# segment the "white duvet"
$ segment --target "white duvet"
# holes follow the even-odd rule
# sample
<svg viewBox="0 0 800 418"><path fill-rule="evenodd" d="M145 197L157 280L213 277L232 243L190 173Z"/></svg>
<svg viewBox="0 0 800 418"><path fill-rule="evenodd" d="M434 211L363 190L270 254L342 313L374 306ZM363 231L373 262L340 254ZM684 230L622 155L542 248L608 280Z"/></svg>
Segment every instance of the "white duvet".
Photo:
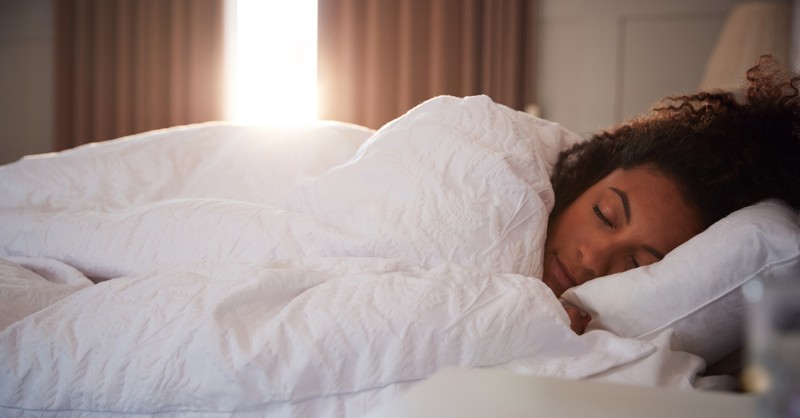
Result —
<svg viewBox="0 0 800 418"><path fill-rule="evenodd" d="M464 99L441 97L427 101L378 131L332 122L301 127L265 128L206 123L157 131L50 155L30 157L0 168L0 416L199 416L358 417L444 366L501 367L544 376L581 378L604 373L655 353L653 344L595 331L579 336L571 332L561 304L539 279L545 223L553 198L548 177L558 151L578 138L558 126L497 105L483 95Z"/></svg>

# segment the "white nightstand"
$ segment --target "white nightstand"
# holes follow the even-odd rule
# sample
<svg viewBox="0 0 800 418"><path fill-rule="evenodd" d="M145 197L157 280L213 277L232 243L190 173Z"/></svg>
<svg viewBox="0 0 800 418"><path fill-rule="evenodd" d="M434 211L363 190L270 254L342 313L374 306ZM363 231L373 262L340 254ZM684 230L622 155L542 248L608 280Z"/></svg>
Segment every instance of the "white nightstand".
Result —
<svg viewBox="0 0 800 418"><path fill-rule="evenodd" d="M755 416L755 396L741 394L649 388L589 381L576 381L518 375L507 371L490 369L446 369L410 389L405 395L374 410L366 417L373 418L478 418L495 417L506 418L519 417L676 418L700 417L751 418Z"/></svg>

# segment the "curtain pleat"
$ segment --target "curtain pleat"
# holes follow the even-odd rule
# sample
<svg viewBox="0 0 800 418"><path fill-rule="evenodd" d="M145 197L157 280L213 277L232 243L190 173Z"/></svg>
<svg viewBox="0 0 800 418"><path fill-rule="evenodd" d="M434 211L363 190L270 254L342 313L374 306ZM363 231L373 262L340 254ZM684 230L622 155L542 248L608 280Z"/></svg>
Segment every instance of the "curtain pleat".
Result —
<svg viewBox="0 0 800 418"><path fill-rule="evenodd" d="M83 144L176 125L223 119L224 27L223 0L56 0L56 120L55 149L64 149Z"/></svg>
<svg viewBox="0 0 800 418"><path fill-rule="evenodd" d="M442 94L461 96L487 94L496 101L521 110L533 100L534 59L533 29L535 0L319 0L319 21L318 56L320 99L320 116L325 119L340 120L377 128L428 98Z"/></svg>

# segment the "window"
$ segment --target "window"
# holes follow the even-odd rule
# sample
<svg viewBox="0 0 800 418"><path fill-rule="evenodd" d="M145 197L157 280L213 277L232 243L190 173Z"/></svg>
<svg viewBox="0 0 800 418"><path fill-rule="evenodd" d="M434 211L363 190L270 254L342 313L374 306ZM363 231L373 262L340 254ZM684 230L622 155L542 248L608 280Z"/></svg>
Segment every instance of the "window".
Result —
<svg viewBox="0 0 800 418"><path fill-rule="evenodd" d="M227 109L228 119L237 122L256 124L271 123L297 123L317 119L317 0L228 0L228 59L228 78Z"/></svg>

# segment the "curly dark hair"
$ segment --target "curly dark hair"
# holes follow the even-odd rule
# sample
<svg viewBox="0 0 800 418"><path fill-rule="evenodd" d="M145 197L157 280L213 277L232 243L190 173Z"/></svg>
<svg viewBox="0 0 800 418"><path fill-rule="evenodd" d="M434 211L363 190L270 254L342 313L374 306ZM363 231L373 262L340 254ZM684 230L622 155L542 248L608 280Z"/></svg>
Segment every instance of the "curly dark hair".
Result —
<svg viewBox="0 0 800 418"><path fill-rule="evenodd" d="M711 91L668 97L660 102L649 114L593 136L561 153L551 178L555 193L555 206L550 217L556 217L584 191L616 169L651 165L677 183L687 203L698 209L705 228L734 211L767 198L781 199L796 209L800 209L800 99L798 93L799 77L770 56L763 56L747 73L747 83L739 100L733 92Z"/></svg>

